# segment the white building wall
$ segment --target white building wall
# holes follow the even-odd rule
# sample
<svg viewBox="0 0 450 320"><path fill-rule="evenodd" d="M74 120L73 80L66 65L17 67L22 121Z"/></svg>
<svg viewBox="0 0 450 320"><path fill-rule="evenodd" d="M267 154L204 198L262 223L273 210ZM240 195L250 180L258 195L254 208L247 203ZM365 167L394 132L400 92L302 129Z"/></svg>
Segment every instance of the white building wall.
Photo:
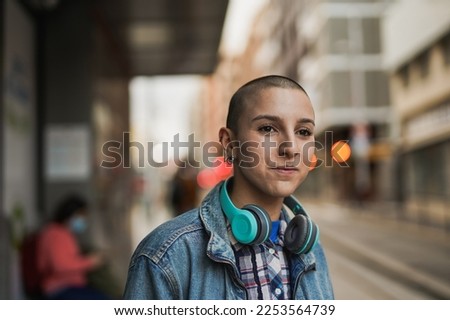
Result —
<svg viewBox="0 0 450 320"><path fill-rule="evenodd" d="M397 0L385 13L382 31L382 35L384 51L384 63L387 68L392 69L398 68L404 63L412 58L421 51L428 47L446 32L450 27L450 1L446 0Z"/></svg>

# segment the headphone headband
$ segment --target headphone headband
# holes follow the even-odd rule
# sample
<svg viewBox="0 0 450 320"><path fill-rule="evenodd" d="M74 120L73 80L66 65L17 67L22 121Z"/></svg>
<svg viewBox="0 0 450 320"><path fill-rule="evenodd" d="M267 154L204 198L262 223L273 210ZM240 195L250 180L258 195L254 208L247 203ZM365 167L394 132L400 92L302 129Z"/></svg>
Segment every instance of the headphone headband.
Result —
<svg viewBox="0 0 450 320"><path fill-rule="evenodd" d="M228 217L227 213L232 212L239 210L233 203L230 197L229 196L227 188L228 188L228 182L229 182L231 178L230 178L226 180L225 180L221 188L220 193L220 202L223 210L227 216Z"/></svg>

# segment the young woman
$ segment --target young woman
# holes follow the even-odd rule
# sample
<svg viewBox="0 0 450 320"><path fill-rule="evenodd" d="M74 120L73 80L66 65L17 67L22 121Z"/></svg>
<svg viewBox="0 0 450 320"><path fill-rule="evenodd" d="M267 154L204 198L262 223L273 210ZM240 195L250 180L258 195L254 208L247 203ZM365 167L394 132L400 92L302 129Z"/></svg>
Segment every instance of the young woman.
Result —
<svg viewBox="0 0 450 320"><path fill-rule="evenodd" d="M280 76L266 76L247 83L234 94L230 102L226 126L219 130L219 136L227 161L233 164L233 177L220 183L210 191L198 208L190 211L162 225L149 234L139 245L131 260L124 298L129 299L334 299L325 256L319 241L319 230L292 195L308 174L314 150L314 113L310 100L302 87L291 79Z"/></svg>

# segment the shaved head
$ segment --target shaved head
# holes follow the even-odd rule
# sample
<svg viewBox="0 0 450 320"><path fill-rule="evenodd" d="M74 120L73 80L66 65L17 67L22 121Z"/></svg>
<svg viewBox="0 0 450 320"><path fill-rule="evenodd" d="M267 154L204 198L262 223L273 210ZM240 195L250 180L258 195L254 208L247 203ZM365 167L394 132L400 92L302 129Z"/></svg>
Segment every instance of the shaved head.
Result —
<svg viewBox="0 0 450 320"><path fill-rule="evenodd" d="M226 127L237 133L238 127L238 121L239 117L245 109L245 107L259 97L260 92L266 89L273 88L281 88L298 90L302 91L306 96L307 94L303 87L295 81L287 77L275 75L270 75L255 79L245 84L235 92L230 101L226 123Z"/></svg>

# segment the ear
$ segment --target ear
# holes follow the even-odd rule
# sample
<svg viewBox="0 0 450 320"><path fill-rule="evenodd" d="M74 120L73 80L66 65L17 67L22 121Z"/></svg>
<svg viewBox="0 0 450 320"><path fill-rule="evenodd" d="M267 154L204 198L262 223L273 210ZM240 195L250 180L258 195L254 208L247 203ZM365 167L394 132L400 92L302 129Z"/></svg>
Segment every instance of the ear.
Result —
<svg viewBox="0 0 450 320"><path fill-rule="evenodd" d="M219 131L219 140L224 150L226 155L232 155L232 151L231 151L235 145L234 134L231 130L231 129L225 127L221 127Z"/></svg>

